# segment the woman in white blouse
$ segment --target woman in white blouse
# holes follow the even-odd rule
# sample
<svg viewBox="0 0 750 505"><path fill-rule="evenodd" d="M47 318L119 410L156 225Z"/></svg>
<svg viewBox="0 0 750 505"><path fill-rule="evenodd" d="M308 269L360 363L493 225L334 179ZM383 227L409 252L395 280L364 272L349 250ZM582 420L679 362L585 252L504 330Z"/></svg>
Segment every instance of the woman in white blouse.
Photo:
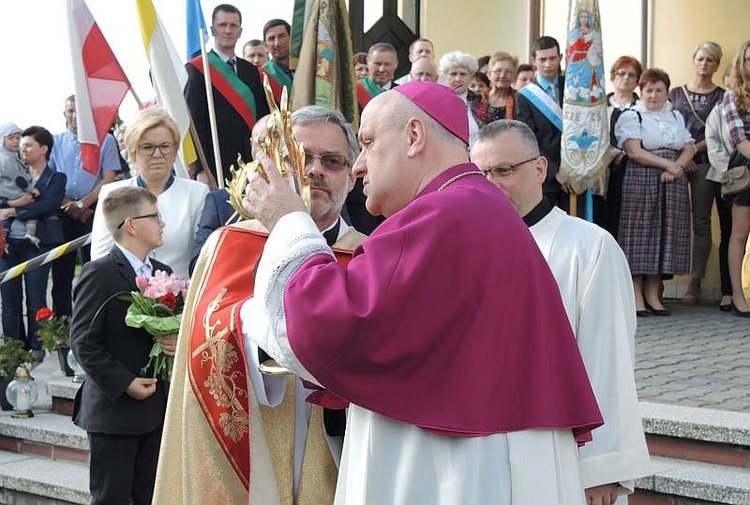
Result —
<svg viewBox="0 0 750 505"><path fill-rule="evenodd" d="M205 184L175 176L173 168L179 148L179 129L164 108L152 107L139 111L126 131L125 138L129 159L133 160L138 172L137 177L104 185L99 196L101 201L115 188L127 186L139 186L147 189L156 196L161 219L165 225L163 233L163 245L149 255L168 265L182 278L187 279L191 248L198 226L208 188ZM101 211L97 209L93 221L91 252L92 260L107 255L115 242L107 229Z"/></svg>
<svg viewBox="0 0 750 505"><path fill-rule="evenodd" d="M619 147L625 151L629 159L624 174L618 240L628 260L633 280L638 316L647 316L650 310L654 315L670 315L661 302L661 281L663 276L688 274L690 264L690 211L686 172L694 170L692 158L695 153L693 140L680 113L669 109L667 103L670 80L668 75L661 69L646 69L640 79L641 100L638 105L622 114L615 127L615 133Z"/></svg>

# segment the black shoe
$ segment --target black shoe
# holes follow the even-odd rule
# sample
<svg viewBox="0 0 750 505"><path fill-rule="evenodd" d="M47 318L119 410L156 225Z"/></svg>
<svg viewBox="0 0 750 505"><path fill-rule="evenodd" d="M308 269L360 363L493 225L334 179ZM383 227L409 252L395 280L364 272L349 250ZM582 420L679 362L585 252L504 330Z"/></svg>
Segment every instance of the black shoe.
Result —
<svg viewBox="0 0 750 505"><path fill-rule="evenodd" d="M720 304L719 306L719 310L723 312L732 312L734 306L732 302L728 303L730 304Z"/></svg>
<svg viewBox="0 0 750 505"><path fill-rule="evenodd" d="M639 317L645 317L649 316L649 314L648 310L644 310L637 310L636 312L636 316Z"/></svg>
<svg viewBox="0 0 750 505"><path fill-rule="evenodd" d="M731 308L734 313L737 317L748 318L750 318L750 311L740 311L732 302L731 307Z"/></svg>
<svg viewBox="0 0 750 505"><path fill-rule="evenodd" d="M652 307L647 303L646 304L646 308L651 311L651 313L655 316L671 316L671 311L667 309L655 309Z"/></svg>

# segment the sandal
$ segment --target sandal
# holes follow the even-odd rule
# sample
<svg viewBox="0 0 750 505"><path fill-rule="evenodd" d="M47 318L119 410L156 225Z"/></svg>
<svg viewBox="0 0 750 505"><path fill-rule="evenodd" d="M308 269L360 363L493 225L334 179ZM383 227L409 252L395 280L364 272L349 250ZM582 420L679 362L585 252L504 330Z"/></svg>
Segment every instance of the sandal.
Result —
<svg viewBox="0 0 750 505"><path fill-rule="evenodd" d="M686 293L686 294L683 299L683 304L688 305L697 305L698 303L698 294L694 293Z"/></svg>

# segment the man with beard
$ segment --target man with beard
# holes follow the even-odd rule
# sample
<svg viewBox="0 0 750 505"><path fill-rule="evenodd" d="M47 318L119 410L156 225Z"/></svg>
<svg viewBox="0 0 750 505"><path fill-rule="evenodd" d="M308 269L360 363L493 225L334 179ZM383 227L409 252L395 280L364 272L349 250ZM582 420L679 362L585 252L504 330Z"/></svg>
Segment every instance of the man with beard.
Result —
<svg viewBox="0 0 750 505"><path fill-rule="evenodd" d="M342 448L346 418L345 410L322 408L304 401L314 390L305 386L300 379L289 376L262 376L258 371L259 364L268 356L255 345L245 343L246 368L251 389L243 394L259 404L263 435L267 441L281 503L291 503L315 505L332 501ZM311 202L310 215L330 246L351 250L366 237L347 225L340 215L345 198L353 184L352 165L359 150L354 131L339 112L316 106L306 106L292 113L292 134L305 148L305 171L310 183ZM211 284L209 257L225 258L232 254L246 271L244 281L251 277L255 265L247 261L247 251L233 247L231 237L224 241L219 232L209 236L211 230L223 226L232 212L226 191L218 190L207 198L193 250L195 255L200 254L195 264L193 285ZM183 404L169 405L173 423L168 419L165 429L163 456L166 462L160 470L162 484L158 486L156 503L162 497L169 497L176 502L187 503L174 497L172 485L180 486L191 481L172 460L183 457L172 452L179 449L188 459L193 436L188 440L179 439L177 433L185 418ZM225 476L219 490L210 496L214 501L225 503L248 503L247 491ZM258 221L250 220L233 225L244 230L267 231ZM254 497L261 503L273 503L273 498L263 494L263 485L258 485ZM185 382L173 375L174 396L180 397ZM194 489L190 497L198 504L205 489ZM199 324L205 317L186 307L187 314L194 315L195 324ZM254 447L265 444L259 441L262 437L253 433L249 436ZM198 451L208 459L220 453L211 449ZM254 138L258 143L265 132L254 129ZM262 463L251 467L257 476ZM230 289L224 298L236 297ZM187 339L181 340L180 346L188 346ZM201 417L200 407L194 407Z"/></svg>

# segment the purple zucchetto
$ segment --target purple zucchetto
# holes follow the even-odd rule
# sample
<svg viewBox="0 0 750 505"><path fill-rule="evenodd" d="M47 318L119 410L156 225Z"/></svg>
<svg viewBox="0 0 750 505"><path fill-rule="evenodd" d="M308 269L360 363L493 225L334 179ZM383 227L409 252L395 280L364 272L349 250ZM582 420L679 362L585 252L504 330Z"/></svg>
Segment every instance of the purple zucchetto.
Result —
<svg viewBox="0 0 750 505"><path fill-rule="evenodd" d="M469 128L466 104L458 97L452 88L438 83L423 81L410 81L393 89L402 94L435 120L465 143L469 144Z"/></svg>

